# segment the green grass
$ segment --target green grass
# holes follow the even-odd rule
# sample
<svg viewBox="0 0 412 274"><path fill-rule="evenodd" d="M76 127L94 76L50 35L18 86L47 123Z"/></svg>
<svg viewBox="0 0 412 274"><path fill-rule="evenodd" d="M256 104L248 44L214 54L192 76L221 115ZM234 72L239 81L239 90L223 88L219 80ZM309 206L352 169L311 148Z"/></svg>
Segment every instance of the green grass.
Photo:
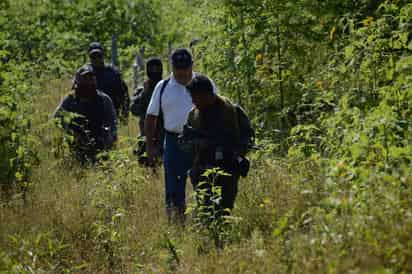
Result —
<svg viewBox="0 0 412 274"><path fill-rule="evenodd" d="M137 124L134 118L121 127L118 147L111 155L111 159L100 167L81 168L66 154L59 152L59 133L49 122L51 113L70 87L70 80L44 82L41 88L42 92L32 103L35 120L32 133L39 152L40 164L34 169L25 201L17 194L1 201L0 220L0 273L377 273L412 273L412 227L410 177L406 191L400 191L397 187L377 181L369 186L367 200L358 193L345 192L346 187L327 180L320 170L319 162L312 160L295 162L285 159L275 159L262 152L253 154L253 168L247 179L241 180L235 210L224 248L215 248L212 240L204 233L195 233L190 215L186 227L168 224L164 210L164 189L161 169L154 172L140 167L131 152L137 132ZM192 188L188 183L189 203Z"/></svg>

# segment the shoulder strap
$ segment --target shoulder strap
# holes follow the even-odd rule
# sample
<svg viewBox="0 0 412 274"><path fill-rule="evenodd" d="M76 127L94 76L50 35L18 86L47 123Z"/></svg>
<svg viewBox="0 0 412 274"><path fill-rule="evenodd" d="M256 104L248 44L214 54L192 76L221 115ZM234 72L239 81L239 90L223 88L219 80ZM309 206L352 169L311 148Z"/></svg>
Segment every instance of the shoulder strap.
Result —
<svg viewBox="0 0 412 274"><path fill-rule="evenodd" d="M163 119L162 102L162 97L164 92L167 85L170 80L170 78L166 78L162 84L162 86L160 91L159 102L159 117L161 116L162 120Z"/></svg>

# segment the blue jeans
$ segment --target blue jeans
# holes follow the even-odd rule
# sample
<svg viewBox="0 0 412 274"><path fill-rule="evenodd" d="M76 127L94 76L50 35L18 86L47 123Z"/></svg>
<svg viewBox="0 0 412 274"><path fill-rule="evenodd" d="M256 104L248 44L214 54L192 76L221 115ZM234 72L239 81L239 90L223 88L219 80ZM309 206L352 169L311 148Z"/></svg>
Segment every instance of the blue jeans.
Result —
<svg viewBox="0 0 412 274"><path fill-rule="evenodd" d="M185 191L187 175L188 170L191 168L192 163L192 159L191 155L181 150L178 144L177 140L177 136L169 133L165 133L164 152L164 164L166 199L166 207L171 208L175 207L181 209L185 208Z"/></svg>

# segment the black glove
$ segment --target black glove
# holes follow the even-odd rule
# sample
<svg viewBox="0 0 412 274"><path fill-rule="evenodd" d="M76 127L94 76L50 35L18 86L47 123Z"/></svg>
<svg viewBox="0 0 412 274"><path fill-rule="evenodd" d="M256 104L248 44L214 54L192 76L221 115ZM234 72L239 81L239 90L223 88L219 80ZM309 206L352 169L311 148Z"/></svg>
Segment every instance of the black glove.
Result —
<svg viewBox="0 0 412 274"><path fill-rule="evenodd" d="M240 176L244 177L243 178L247 176L249 172L250 168L250 162L246 157L240 156L236 159L237 166Z"/></svg>

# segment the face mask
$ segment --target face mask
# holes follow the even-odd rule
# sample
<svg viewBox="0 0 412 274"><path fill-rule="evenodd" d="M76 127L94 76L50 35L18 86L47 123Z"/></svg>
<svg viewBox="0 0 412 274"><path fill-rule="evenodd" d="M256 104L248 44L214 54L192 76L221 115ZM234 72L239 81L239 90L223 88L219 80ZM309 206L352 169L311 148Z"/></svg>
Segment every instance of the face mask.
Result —
<svg viewBox="0 0 412 274"><path fill-rule="evenodd" d="M90 56L90 61L92 65L95 69L99 69L104 67L104 60L102 55L98 54L95 54Z"/></svg>
<svg viewBox="0 0 412 274"><path fill-rule="evenodd" d="M150 80L156 81L160 81L162 78L162 72L154 72L148 71L147 74Z"/></svg>
<svg viewBox="0 0 412 274"><path fill-rule="evenodd" d="M93 84L86 84L82 83L84 84L79 84L76 89L76 95L81 98L84 99L89 99L93 98L96 94L96 86Z"/></svg>

